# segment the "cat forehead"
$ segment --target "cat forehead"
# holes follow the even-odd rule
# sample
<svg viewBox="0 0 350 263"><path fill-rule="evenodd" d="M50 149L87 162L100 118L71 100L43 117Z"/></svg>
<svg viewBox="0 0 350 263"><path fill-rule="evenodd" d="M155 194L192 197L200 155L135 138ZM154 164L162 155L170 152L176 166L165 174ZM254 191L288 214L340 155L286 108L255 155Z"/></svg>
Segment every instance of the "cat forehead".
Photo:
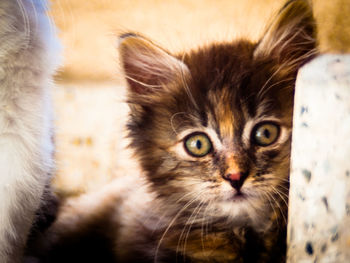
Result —
<svg viewBox="0 0 350 263"><path fill-rule="evenodd" d="M212 44L212 45L194 50L180 57L188 66L190 70L195 77L205 77L208 79L217 79L218 76L222 74L231 75L237 74L241 75L241 73L249 69L251 64L254 51L256 45L247 41L238 41L233 43L228 43Z"/></svg>
<svg viewBox="0 0 350 263"><path fill-rule="evenodd" d="M183 56L183 60L189 69L193 82L194 89L199 89L203 92L213 89L217 92L225 92L229 90L226 97L232 97L236 96L238 92L242 93L238 96L246 96L253 97L261 88L267 88L272 85L287 78L290 79L290 72L288 66L283 64L279 64L277 60L268 56L255 58L253 54L257 45L247 41L239 41L234 43L220 44L213 45L207 48L200 49Z"/></svg>
<svg viewBox="0 0 350 263"><path fill-rule="evenodd" d="M201 51L189 60L189 67L191 76L193 80L189 86L194 93L204 93L209 101L215 108L216 115L225 116L223 119L230 119L229 115L237 112L246 113L251 117L258 115L268 114L281 106L280 100L289 100L293 94L295 76L290 72L286 72L286 65L280 65L274 60L268 57L257 59L253 58L254 46L252 45L247 48L242 48L242 52L234 45L224 45L219 47L215 46L209 51Z"/></svg>

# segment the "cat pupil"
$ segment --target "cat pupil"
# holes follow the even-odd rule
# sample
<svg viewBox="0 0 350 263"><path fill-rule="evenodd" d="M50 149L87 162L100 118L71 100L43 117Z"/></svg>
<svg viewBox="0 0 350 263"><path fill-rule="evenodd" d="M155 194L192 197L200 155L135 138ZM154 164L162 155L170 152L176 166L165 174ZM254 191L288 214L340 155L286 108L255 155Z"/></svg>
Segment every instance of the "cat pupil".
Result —
<svg viewBox="0 0 350 263"><path fill-rule="evenodd" d="M270 134L271 135L269 130L267 129L265 129L263 133L266 138L270 138Z"/></svg>
<svg viewBox="0 0 350 263"><path fill-rule="evenodd" d="M201 149L202 145L201 141L199 139L198 141L197 139L196 144L197 149Z"/></svg>

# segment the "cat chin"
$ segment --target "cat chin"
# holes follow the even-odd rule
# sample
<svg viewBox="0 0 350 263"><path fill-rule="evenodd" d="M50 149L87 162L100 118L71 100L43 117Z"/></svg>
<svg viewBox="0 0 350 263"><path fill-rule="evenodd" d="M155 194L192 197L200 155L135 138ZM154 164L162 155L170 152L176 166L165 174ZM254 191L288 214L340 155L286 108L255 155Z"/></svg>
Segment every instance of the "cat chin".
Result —
<svg viewBox="0 0 350 263"><path fill-rule="evenodd" d="M250 224L255 225L259 218L263 214L262 211L266 209L266 204L262 203L260 198L249 191L249 189L242 189L240 193L236 193L238 192L230 186L224 184L221 188L220 198L214 205L213 209L213 213L222 217L226 217L229 221L236 224L240 224L240 222L245 225Z"/></svg>
<svg viewBox="0 0 350 263"><path fill-rule="evenodd" d="M225 182L221 185L220 190L221 196L223 201L229 203L235 203L237 206L237 203L246 203L246 205L249 205L253 200L254 198L254 202L258 201L254 193L248 188L250 187L244 187L238 192L234 189L233 189L231 185L226 182Z"/></svg>
<svg viewBox="0 0 350 263"><path fill-rule="evenodd" d="M250 201L243 199L239 201L223 201L217 204L217 208L215 212L215 216L223 217L227 219L227 223L235 227L247 227L247 226L251 227L257 231L265 231L270 225L269 219L267 217L263 219L261 215L270 214L268 213L262 213L264 205L263 204L260 208L254 207L250 204Z"/></svg>
<svg viewBox="0 0 350 263"><path fill-rule="evenodd" d="M219 203L218 203L215 210L215 216L221 217L227 219L228 224L236 226L243 226L250 225L252 221L252 212L251 210L245 202L236 202L224 201ZM253 212L255 215L254 211Z"/></svg>

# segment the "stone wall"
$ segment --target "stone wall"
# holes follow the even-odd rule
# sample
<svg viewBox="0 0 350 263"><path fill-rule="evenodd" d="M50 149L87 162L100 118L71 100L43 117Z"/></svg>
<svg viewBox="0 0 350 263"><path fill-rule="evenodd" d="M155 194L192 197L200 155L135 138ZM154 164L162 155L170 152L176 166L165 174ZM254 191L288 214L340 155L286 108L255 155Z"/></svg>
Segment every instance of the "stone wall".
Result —
<svg viewBox="0 0 350 263"><path fill-rule="evenodd" d="M305 66L299 71L296 86L290 184L288 239L288 262L350 262L350 98L350 55L346 55L350 50L350 2L345 0L326 1L320 0L313 0L314 13L317 21L319 49L322 54Z"/></svg>

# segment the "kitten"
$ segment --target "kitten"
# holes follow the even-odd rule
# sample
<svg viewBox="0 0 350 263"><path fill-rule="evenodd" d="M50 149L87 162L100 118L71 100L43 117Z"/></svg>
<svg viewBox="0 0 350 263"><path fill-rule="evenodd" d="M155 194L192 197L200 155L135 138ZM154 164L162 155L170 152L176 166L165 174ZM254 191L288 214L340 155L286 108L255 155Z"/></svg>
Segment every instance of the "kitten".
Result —
<svg viewBox="0 0 350 263"><path fill-rule="evenodd" d="M298 0L287 3L260 41L256 43L240 40L233 43L214 44L189 53L173 56L143 37L132 33L121 36L119 50L128 85L129 120L127 125L132 148L143 172L133 171L100 190L68 201L61 209L58 219L42 241L42 251L47 250L47 255L41 255L44 262L284 262L289 177L289 166L294 86L298 68L315 55L314 22L310 8L305 1Z"/></svg>
<svg viewBox="0 0 350 263"><path fill-rule="evenodd" d="M49 195L50 191L48 185L53 168L52 119L52 111L50 99L50 91L52 84L51 77L58 63L56 56L58 47L54 33L54 29L46 14L46 0L0 0L0 7L0 201L0 263L7 263L22 262L21 258L27 237L34 220L36 212L42 204L44 191Z"/></svg>

